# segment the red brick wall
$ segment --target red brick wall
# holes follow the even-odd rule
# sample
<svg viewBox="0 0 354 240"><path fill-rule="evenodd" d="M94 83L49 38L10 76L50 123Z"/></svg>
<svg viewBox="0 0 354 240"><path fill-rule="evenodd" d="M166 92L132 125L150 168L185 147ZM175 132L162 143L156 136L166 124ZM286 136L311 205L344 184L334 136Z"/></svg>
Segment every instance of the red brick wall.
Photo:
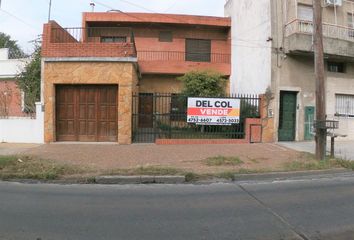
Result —
<svg viewBox="0 0 354 240"><path fill-rule="evenodd" d="M5 104L8 112L8 117L18 117L27 115L22 112L21 103L21 93L19 89L17 87L15 80L0 80L0 117L5 117L3 116ZM6 91L7 92L6 99L4 94Z"/></svg>
<svg viewBox="0 0 354 240"><path fill-rule="evenodd" d="M165 74L183 74L192 70L212 70L220 72L228 77L231 73L231 65L230 61L231 47L228 30L224 28L199 27L198 29L189 26L179 27L164 26L166 27L146 25L144 26L139 25L137 28L133 26L138 57L141 72L144 74L158 73ZM211 46L212 62L185 62L184 59L185 46L186 38L205 39L211 39ZM159 31L171 31L173 35L173 42L159 42ZM167 57L169 51L178 52ZM149 56L149 52L158 52L156 53L151 53ZM160 56L161 60L158 59Z"/></svg>
<svg viewBox="0 0 354 240"><path fill-rule="evenodd" d="M108 43L86 42L76 42L71 38L64 37L60 38L53 38L53 29L60 29L60 26L56 22L52 21L49 23L44 25L43 33L42 56L45 57L126 57L135 56L135 52L134 45L130 43ZM59 39L63 40L64 39L69 41L63 42L58 43Z"/></svg>

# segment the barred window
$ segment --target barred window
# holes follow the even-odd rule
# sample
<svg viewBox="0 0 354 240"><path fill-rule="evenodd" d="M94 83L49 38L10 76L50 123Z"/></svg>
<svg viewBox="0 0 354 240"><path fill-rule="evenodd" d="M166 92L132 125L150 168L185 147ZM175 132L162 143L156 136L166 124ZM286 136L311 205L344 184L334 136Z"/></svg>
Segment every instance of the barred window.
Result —
<svg viewBox="0 0 354 240"><path fill-rule="evenodd" d="M340 94L336 94L336 104L335 109L336 115L354 117L354 95L348 95Z"/></svg>
<svg viewBox="0 0 354 240"><path fill-rule="evenodd" d="M345 63L341 62L329 62L328 61L327 66L329 72L341 73L345 73L346 69L346 67Z"/></svg>

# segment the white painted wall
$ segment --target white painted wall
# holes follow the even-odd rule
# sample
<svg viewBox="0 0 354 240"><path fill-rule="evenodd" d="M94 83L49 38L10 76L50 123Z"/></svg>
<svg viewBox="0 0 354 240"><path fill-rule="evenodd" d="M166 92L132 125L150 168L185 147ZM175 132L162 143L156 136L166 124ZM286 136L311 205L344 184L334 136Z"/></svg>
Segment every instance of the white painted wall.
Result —
<svg viewBox="0 0 354 240"><path fill-rule="evenodd" d="M347 69L348 73L344 74L336 73L338 74L332 74L332 76L327 76L326 89L327 94L326 95L326 110L328 119L333 120L339 121L339 129L335 130L336 133L344 135L347 135L346 140L354 140L354 117L341 117L335 116L335 106L336 102L335 95L337 94L341 94L354 95L354 84L353 77L354 70L353 65L347 63Z"/></svg>
<svg viewBox="0 0 354 240"><path fill-rule="evenodd" d="M230 89L231 93L246 93L259 94L264 93L266 89L271 83L271 41L267 42L267 40L271 35L271 11L270 0L229 0L225 5L225 16L232 17L232 68Z"/></svg>
<svg viewBox="0 0 354 240"><path fill-rule="evenodd" d="M29 60L28 58L18 59L8 59L8 50L7 48L4 48L0 49L0 78L13 78L22 71L26 64Z"/></svg>
<svg viewBox="0 0 354 240"><path fill-rule="evenodd" d="M44 113L42 112L42 108L41 103L36 103L36 119L26 118L16 118L0 119L0 142L19 143L44 143Z"/></svg>

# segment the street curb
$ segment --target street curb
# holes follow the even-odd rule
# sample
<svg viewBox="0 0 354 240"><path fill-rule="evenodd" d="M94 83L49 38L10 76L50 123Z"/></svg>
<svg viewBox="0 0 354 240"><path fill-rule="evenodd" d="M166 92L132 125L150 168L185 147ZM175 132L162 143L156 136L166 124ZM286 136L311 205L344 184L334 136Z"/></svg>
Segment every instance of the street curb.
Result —
<svg viewBox="0 0 354 240"><path fill-rule="evenodd" d="M159 184L178 184L185 183L185 177L183 176L97 176L99 177L95 177L95 183L98 184L154 184L152 183Z"/></svg>
<svg viewBox="0 0 354 240"><path fill-rule="evenodd" d="M272 180L284 180L294 178L309 177L313 176L316 177L326 177L330 176L334 174L349 173L353 173L353 171L351 170L345 169L339 168L341 169L323 170L304 171L288 172L276 172L268 173L246 174L235 174L234 179L234 181L251 181Z"/></svg>

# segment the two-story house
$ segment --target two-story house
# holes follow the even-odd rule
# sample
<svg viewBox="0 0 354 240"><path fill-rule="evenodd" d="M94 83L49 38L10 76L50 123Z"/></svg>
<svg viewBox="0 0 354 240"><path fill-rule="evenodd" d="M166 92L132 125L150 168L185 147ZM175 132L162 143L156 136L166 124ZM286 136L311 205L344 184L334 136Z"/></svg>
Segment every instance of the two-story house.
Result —
<svg viewBox="0 0 354 240"><path fill-rule="evenodd" d="M62 141L107 141L128 144L132 142L132 125L143 128L151 128L153 123L152 114L156 107L152 100L155 93L180 93L182 85L176 78L192 70L210 70L217 71L228 78L231 72L230 55L231 48L230 33L231 22L230 18L183 15L112 12L83 13L83 26L76 28L63 28L54 21L44 25L42 58L42 91L45 113L45 142ZM139 124L134 124L133 117L134 108L143 113L139 115ZM138 96L138 107L132 106L134 94ZM170 108L173 104L167 103Z"/></svg>
<svg viewBox="0 0 354 240"><path fill-rule="evenodd" d="M274 125L274 140L284 141L305 140L313 139L312 123L315 116L315 86L313 40L313 19L312 0L229 0L225 6L225 15L232 17L232 65L231 92L264 93L269 88L274 96L273 102L269 105L268 114ZM354 25L354 1L346 0L322 0L324 47L326 70L326 110L328 119L340 120L338 133L347 134L349 139L354 139Z"/></svg>

